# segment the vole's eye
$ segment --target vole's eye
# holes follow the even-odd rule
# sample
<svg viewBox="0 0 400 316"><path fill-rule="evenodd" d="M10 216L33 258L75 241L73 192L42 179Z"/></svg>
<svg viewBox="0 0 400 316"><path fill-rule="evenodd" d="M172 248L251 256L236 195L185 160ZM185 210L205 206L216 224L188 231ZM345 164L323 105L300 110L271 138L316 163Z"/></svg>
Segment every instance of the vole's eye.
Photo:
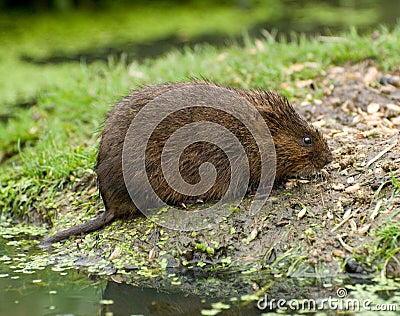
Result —
<svg viewBox="0 0 400 316"><path fill-rule="evenodd" d="M312 138L309 136L304 136L302 139L303 144L307 145L308 146L312 145Z"/></svg>

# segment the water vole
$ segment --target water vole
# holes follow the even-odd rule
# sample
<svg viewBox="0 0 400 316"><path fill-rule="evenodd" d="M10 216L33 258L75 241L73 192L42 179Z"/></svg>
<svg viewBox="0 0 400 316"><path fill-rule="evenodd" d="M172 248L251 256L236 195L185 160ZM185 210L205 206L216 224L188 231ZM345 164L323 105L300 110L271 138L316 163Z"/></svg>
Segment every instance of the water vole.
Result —
<svg viewBox="0 0 400 316"><path fill-rule="evenodd" d="M171 189L162 175L162 170L159 162L163 146L173 131L189 123L201 121L210 121L225 126L240 140L249 158L250 170L249 190L259 184L261 168L256 146L251 136L239 121L220 111L213 109L196 107L189 110L179 111L168 117L153 133L149 141L149 149L146 154L146 171L152 186L160 198L169 204L177 204L198 198L211 200L220 198L225 192L230 173L230 166L223 151L214 145L199 142L185 148L180 169L182 176L186 182L196 184L199 180L199 166L206 161L214 164L218 176L214 186L203 195L194 197L186 196ZM116 218L128 217L138 211L128 192L123 178L122 156L125 137L133 120L142 108L156 98L168 92L184 87L199 86L219 87L210 82L197 81L186 83L174 83L145 87L132 93L118 102L108 115L102 132L96 167L99 189L107 211L93 220L57 233L44 241L45 245L61 240L70 236L99 229ZM267 125L272 136L276 154L276 166L275 181L288 176L305 175L319 170L332 160L331 152L321 133L302 118L294 109L287 100L274 92L258 90L248 90L227 88L232 92L242 97L258 110Z"/></svg>

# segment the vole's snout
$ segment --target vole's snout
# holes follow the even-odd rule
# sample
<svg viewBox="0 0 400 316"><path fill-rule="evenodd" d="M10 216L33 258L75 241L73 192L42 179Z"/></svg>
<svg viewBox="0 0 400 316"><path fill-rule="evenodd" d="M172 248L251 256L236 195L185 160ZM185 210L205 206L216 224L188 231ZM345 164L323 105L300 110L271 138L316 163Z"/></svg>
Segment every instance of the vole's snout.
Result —
<svg viewBox="0 0 400 316"><path fill-rule="evenodd" d="M334 158L332 153L328 146L326 150L320 154L320 166L318 167L322 168L326 166L328 164L332 162Z"/></svg>
<svg viewBox="0 0 400 316"><path fill-rule="evenodd" d="M326 143L322 150L316 151L313 160L314 166L316 170L319 170L323 168L334 160L333 154L332 153L329 147L328 147Z"/></svg>

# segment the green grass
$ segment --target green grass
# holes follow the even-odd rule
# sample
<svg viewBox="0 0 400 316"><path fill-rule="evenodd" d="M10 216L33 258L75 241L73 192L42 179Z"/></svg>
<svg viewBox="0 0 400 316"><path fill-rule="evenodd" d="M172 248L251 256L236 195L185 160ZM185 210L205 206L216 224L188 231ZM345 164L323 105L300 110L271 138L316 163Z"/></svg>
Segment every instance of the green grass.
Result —
<svg viewBox="0 0 400 316"><path fill-rule="evenodd" d="M389 208L393 209L393 210L388 217L384 223L379 229L374 232L375 240L372 250L373 255L378 258L383 258L387 261L400 251L400 224L395 218L400 212L400 208L395 206L396 199L400 199L400 181L392 174L391 180L387 183L391 185L390 191L390 195L386 203L385 208L389 209Z"/></svg>

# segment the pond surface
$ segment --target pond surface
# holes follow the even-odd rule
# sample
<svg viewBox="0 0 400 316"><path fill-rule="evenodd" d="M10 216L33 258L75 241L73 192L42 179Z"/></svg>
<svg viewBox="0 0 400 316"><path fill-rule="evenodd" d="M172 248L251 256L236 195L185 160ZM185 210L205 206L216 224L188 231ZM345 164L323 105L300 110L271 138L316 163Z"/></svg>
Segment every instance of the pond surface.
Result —
<svg viewBox="0 0 400 316"><path fill-rule="evenodd" d="M367 278L340 276L327 276L322 279L315 276L311 278L303 277L288 279L257 274L244 275L232 273L208 275L200 270L196 271L170 271L170 276L179 281L175 286L163 286L162 282L145 280L134 285L125 283L121 276L98 276L78 271L73 268L54 264L47 265L42 254L43 250L38 248L35 240L22 240L9 235L4 238L0 237L0 315L30 316L49 315L102 315L106 316L127 315L259 315L266 313L292 314L296 310L302 312L313 308L327 316L332 310L355 311L368 315L377 303L384 307L385 311L384 315L395 315L400 306L400 291L395 283L390 283L379 286L374 284ZM230 294L223 293L233 284ZM253 282L251 287L244 286L249 280ZM334 305L328 305L326 299L331 299ZM203 291L210 284L207 296ZM259 299L255 298L255 293L259 293ZM127 271L127 281L131 272ZM354 299L359 305L354 306ZM374 311L373 315L381 314ZM153 282L153 287L148 286Z"/></svg>

